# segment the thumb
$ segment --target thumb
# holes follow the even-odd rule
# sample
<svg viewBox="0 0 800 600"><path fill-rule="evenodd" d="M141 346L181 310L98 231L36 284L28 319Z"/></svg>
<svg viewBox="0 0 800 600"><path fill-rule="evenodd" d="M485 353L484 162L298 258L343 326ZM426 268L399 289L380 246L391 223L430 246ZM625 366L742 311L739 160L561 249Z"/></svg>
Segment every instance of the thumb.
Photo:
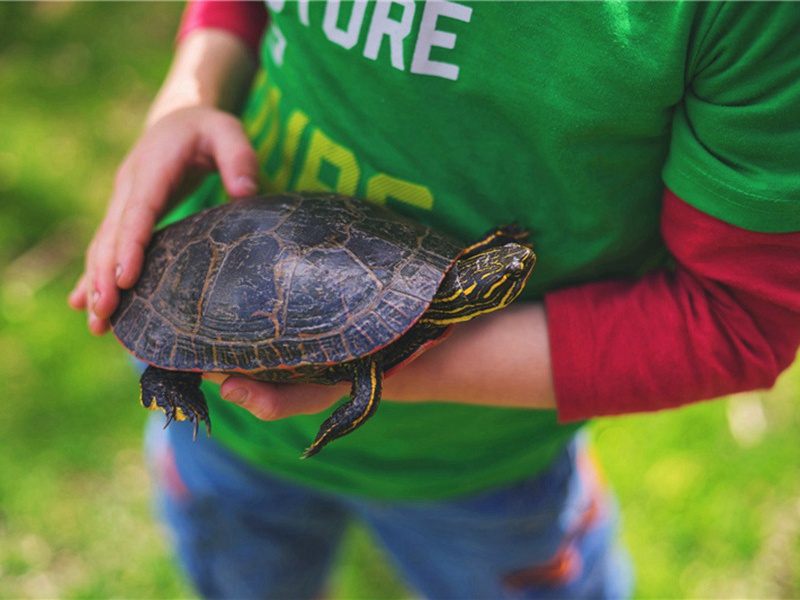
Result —
<svg viewBox="0 0 800 600"><path fill-rule="evenodd" d="M243 129L241 122L231 115L221 114L209 124L210 129L208 137L210 151L222 179L223 184L227 192L234 198L242 198L254 195L259 191L258 178L259 168L257 155Z"/></svg>
<svg viewBox="0 0 800 600"><path fill-rule="evenodd" d="M347 387L306 384L282 384L257 381L245 377L230 376L220 386L220 395L226 400L242 407L261 420L272 421L302 414L313 414L323 411L332 405L341 397L347 394Z"/></svg>

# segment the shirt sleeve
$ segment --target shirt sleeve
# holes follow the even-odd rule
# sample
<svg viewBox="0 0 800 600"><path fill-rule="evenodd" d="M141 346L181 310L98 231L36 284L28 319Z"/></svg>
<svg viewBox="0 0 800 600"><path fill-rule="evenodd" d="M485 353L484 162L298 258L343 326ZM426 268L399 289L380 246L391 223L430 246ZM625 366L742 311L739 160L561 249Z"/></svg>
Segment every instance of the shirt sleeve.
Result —
<svg viewBox="0 0 800 600"><path fill-rule="evenodd" d="M207 0L188 0L178 34L178 40L183 38L194 30L206 28L222 29L242 39L257 58L263 35L268 23L268 14L264 2L260 0L227 0L223 1Z"/></svg>
<svg viewBox="0 0 800 600"><path fill-rule="evenodd" d="M736 392L771 387L780 372L793 363L800 341L800 233L771 234L749 231L726 223L695 209L667 190L661 220L662 236L676 263L673 269L655 271L638 280L595 282L547 294L546 299L554 378L560 420L567 422L599 416L660 410Z"/></svg>
<svg viewBox="0 0 800 600"><path fill-rule="evenodd" d="M715 2L693 4L697 14L688 48L684 99L675 107L669 153L663 172L664 181L679 197L706 213L743 228L767 232L787 232L800 230L800 127L800 8L795 2Z"/></svg>

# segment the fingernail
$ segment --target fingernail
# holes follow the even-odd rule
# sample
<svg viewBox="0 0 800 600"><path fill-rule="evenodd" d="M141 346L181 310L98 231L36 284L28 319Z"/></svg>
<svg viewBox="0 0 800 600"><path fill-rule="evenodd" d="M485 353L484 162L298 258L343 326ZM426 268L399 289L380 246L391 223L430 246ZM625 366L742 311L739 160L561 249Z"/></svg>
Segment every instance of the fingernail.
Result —
<svg viewBox="0 0 800 600"><path fill-rule="evenodd" d="M245 402L248 397L248 393L245 389L241 388L235 388L223 396L223 400L224 399L235 404L241 404Z"/></svg>
<svg viewBox="0 0 800 600"><path fill-rule="evenodd" d="M115 274L115 279L118 284L119 281L123 270L121 265L117 265L116 267Z"/></svg>
<svg viewBox="0 0 800 600"><path fill-rule="evenodd" d="M97 302L99 299L100 294L99 293L98 291L94 291L92 295L92 305L94 306Z"/></svg>
<svg viewBox="0 0 800 600"><path fill-rule="evenodd" d="M251 194L255 194L258 190L258 184L252 177L242 176L237 179L237 182L241 189L242 193L250 195Z"/></svg>

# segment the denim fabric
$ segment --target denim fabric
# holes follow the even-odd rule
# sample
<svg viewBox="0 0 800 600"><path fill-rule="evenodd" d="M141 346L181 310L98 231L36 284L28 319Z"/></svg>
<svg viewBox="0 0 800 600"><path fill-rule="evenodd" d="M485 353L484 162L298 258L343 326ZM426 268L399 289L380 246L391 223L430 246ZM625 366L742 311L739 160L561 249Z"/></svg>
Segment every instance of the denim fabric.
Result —
<svg viewBox="0 0 800 600"><path fill-rule="evenodd" d="M171 533L178 558L198 593L205 598L267 598L286 599L319 597L349 519L358 519L368 526L387 551L399 573L421 597L438 599L529 598L623 598L630 595L632 576L626 553L616 543L617 515L613 498L600 481L581 438L570 444L546 472L505 488L455 500L405 503L337 496L301 487L254 468L204 436L192 442L191 428L180 422L162 430L163 421L154 419L147 430L148 459L154 476L158 508Z"/></svg>

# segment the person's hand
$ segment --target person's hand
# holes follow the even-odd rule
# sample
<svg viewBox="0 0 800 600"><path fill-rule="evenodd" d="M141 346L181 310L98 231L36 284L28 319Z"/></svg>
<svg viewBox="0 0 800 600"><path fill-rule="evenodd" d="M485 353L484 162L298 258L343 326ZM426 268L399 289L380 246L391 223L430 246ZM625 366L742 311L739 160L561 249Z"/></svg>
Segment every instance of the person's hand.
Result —
<svg viewBox="0 0 800 600"><path fill-rule="evenodd" d="M85 270L69 297L69 305L78 310L87 310L90 332L99 335L109 331L109 319L119 303L119 290L132 287L140 276L145 250L156 222L167 210L172 200L201 174L217 168L228 193L234 198L246 197L257 193L258 164L256 155L246 136L238 119L223 111L207 106L196 106L176 110L160 118L147 129L118 170L114 189L107 212L90 245L86 255Z"/></svg>
<svg viewBox="0 0 800 600"><path fill-rule="evenodd" d="M241 376L228 376L216 373L204 374L206 379L220 384L220 393L223 398L246 409L259 419L271 421L302 414L314 414L324 411L333 405L336 401L350 393L350 385L346 383L335 385L297 384L284 384L260 382Z"/></svg>

